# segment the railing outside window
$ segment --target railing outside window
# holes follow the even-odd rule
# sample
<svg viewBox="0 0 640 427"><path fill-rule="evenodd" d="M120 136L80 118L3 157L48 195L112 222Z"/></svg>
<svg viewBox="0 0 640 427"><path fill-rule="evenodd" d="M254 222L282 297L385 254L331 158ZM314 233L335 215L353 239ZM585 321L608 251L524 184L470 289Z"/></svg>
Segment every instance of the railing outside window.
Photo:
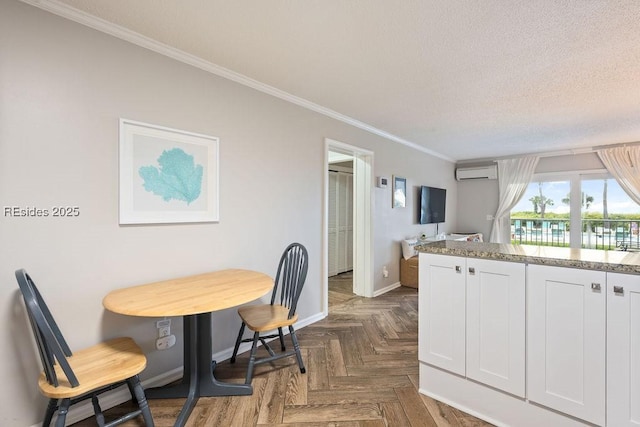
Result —
<svg viewBox="0 0 640 427"><path fill-rule="evenodd" d="M606 250L640 250L639 219L625 220L582 219L581 236L582 248L586 248ZM566 247L570 247L570 223L568 219L539 219L511 218L511 243L519 244Z"/></svg>

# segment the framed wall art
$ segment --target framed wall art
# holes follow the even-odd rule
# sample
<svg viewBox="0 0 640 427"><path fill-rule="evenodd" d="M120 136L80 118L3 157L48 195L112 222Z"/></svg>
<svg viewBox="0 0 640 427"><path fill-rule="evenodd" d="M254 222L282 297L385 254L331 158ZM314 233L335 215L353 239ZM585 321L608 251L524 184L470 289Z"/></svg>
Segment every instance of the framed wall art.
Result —
<svg viewBox="0 0 640 427"><path fill-rule="evenodd" d="M214 222L219 221L219 140L215 137L128 120L120 118L119 165L119 224Z"/></svg>
<svg viewBox="0 0 640 427"><path fill-rule="evenodd" d="M393 180L393 201L392 206L393 208L402 207L406 207L406 179L394 175Z"/></svg>

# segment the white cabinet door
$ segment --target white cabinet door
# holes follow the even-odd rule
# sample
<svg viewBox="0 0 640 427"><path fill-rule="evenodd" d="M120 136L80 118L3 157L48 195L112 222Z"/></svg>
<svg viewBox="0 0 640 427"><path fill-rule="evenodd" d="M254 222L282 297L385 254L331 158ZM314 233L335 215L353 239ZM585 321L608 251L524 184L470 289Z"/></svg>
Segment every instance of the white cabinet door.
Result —
<svg viewBox="0 0 640 427"><path fill-rule="evenodd" d="M420 253L419 264L419 360L433 365L460 375L465 375L465 271L466 258L452 256Z"/></svg>
<svg viewBox="0 0 640 427"><path fill-rule="evenodd" d="M614 273L607 273L607 425L619 427L640 426L640 276Z"/></svg>
<svg viewBox="0 0 640 427"><path fill-rule="evenodd" d="M527 290L528 322L527 346L528 350L528 363L527 370L528 382L527 393L529 400L599 425L605 425L605 364L606 276L604 272L535 265L529 265Z"/></svg>
<svg viewBox="0 0 640 427"><path fill-rule="evenodd" d="M466 332L467 336L466 361L466 373L467 377L520 397L525 397L525 264L467 258L467 307Z"/></svg>

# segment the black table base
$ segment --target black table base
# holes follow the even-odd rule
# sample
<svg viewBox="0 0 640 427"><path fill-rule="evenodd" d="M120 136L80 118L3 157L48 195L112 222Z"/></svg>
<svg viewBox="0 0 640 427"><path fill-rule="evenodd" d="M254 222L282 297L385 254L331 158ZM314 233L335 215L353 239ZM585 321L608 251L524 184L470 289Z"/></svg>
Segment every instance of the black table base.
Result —
<svg viewBox="0 0 640 427"><path fill-rule="evenodd" d="M251 395L253 391L251 384L242 384L219 382L215 377L213 373L216 363L212 358L212 341L211 312L194 315L188 315L183 317L184 341L184 365L182 382L175 385L160 387L146 390L146 395L148 399L167 398L183 398L187 399L175 423L176 427L184 426L197 402L200 397Z"/></svg>

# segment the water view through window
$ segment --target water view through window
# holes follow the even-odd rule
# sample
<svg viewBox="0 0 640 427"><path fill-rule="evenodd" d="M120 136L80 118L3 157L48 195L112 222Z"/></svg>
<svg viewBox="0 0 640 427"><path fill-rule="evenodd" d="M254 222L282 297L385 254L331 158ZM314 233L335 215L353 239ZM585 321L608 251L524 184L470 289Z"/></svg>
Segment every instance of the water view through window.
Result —
<svg viewBox="0 0 640 427"><path fill-rule="evenodd" d="M630 199L614 179L610 178L584 179L574 181L574 185L580 185L580 192L575 191L578 200L572 200L571 180L561 181L534 181L529 185L525 194L511 212L511 243L516 244L575 247L610 250L640 250L639 226L640 222L640 206ZM574 213L579 212L579 216Z"/></svg>

